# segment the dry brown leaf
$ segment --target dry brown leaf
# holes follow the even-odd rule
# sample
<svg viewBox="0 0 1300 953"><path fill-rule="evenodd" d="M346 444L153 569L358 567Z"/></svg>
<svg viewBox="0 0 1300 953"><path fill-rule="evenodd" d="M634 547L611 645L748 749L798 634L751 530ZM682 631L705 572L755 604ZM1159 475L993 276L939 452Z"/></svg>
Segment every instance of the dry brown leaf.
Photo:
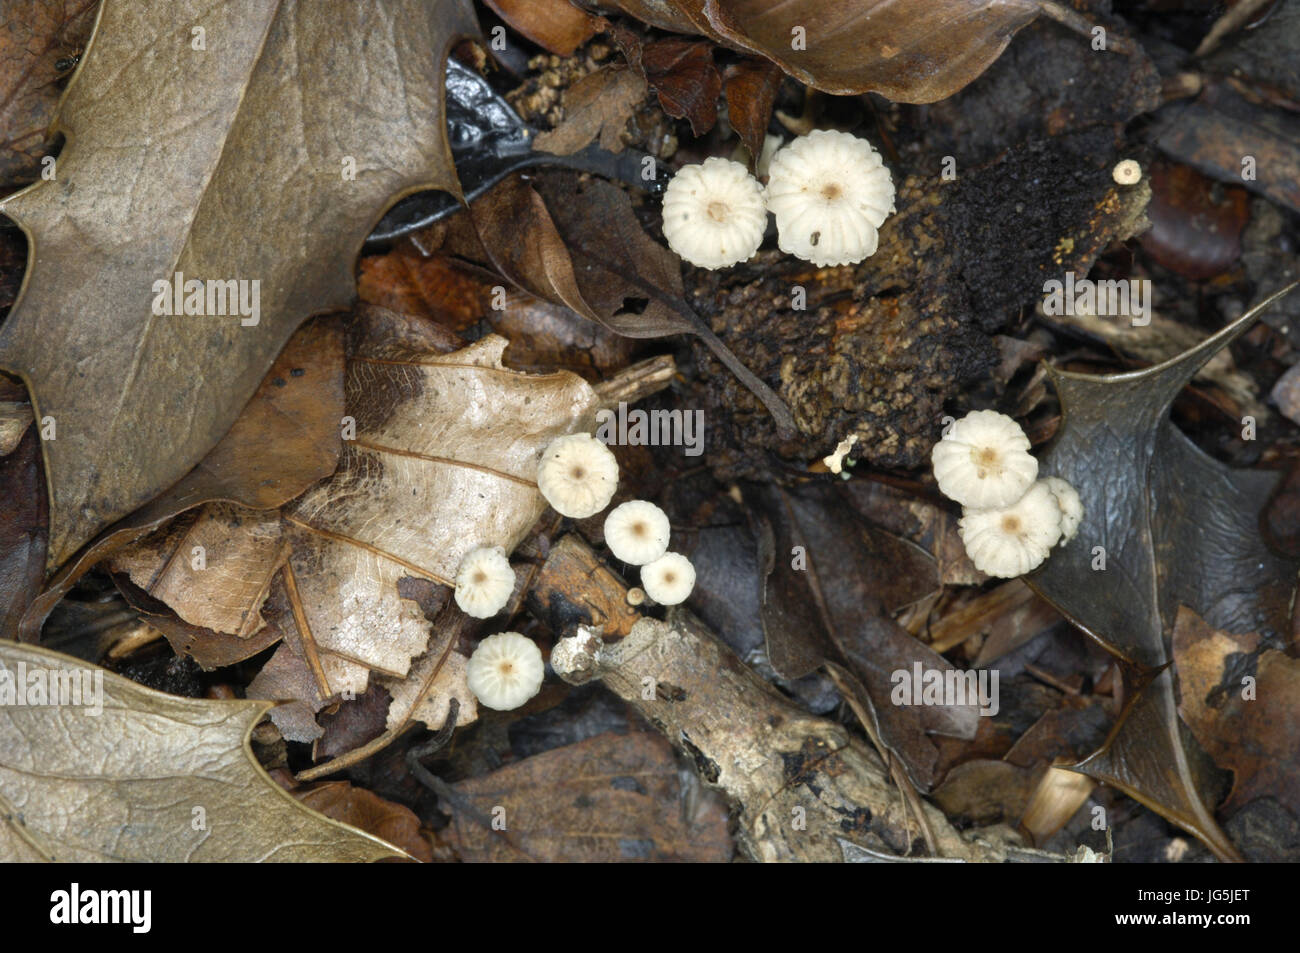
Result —
<svg viewBox="0 0 1300 953"><path fill-rule="evenodd" d="M37 642L45 616L88 569L183 512L215 500L241 504L252 509L265 510L278 507L335 470L341 446L340 421L343 416L344 345L341 324L334 316L308 322L291 338L228 433L194 469L168 491L105 532L53 577L22 619L20 635L25 641ZM264 452L265 447L275 447L277 452Z"/></svg>
<svg viewBox="0 0 1300 953"><path fill-rule="evenodd" d="M49 567L58 567L100 530L128 514L187 474L228 430L295 328L313 313L345 308L354 297L354 257L377 218L396 197L426 187L460 193L442 117L446 56L452 41L477 29L468 0L284 0L278 3L236 0L214 5L203 0L105 0L93 39L63 102L56 129L68 137L54 180L39 182L0 203L0 210L22 224L35 247L23 292L0 333L0 362L27 383L40 417L55 417L59 439L43 441L51 499ZM245 327L242 316L155 316L151 288L179 272L189 280L259 280L259 321ZM209 50L195 51L195 26L202 26ZM49 347L55 327L61 346Z"/></svg>
<svg viewBox="0 0 1300 953"><path fill-rule="evenodd" d="M303 790L293 791L294 796L302 803L328 817L372 834L405 850L411 857L424 862L432 862L432 845L421 835L419 818L407 807L387 800L366 789L355 787L347 782L336 781L322 783Z"/></svg>
<svg viewBox="0 0 1300 953"><path fill-rule="evenodd" d="M459 797L451 806L455 820L446 837L465 861L625 862L630 861L685 862L727 862L734 850L727 830L727 810L714 795L692 802L670 745L658 735L635 733L626 735L604 734L535 756L485 776L461 782L454 787ZM496 809L504 810L505 830L495 830L489 825Z"/></svg>
<svg viewBox="0 0 1300 953"><path fill-rule="evenodd" d="M259 610L270 589L272 579L287 556L278 511L253 511L227 504L211 504L200 509L193 518L176 521L165 530L125 550L110 561L113 571L127 573L134 583L155 598L169 605L185 623L248 639L266 624Z"/></svg>
<svg viewBox="0 0 1300 953"><path fill-rule="evenodd" d="M696 32L733 48L767 57L802 82L833 94L854 94L873 91L899 102L928 103L948 97L975 79L1003 52L1013 34L1041 12L1037 0L762 0L614 0L617 6L646 22L679 32Z"/></svg>
<svg viewBox="0 0 1300 953"><path fill-rule="evenodd" d="M0 24L0 184L7 185L33 180L39 172L39 164L49 143L47 135L61 92L58 82L90 35L98 0L6 0Z"/></svg>
<svg viewBox="0 0 1300 953"><path fill-rule="evenodd" d="M566 0L485 0L488 6L516 30L550 52L560 56L571 56L575 50L607 25L604 19L587 13Z"/></svg>
<svg viewBox="0 0 1300 953"><path fill-rule="evenodd" d="M1300 662L1272 648L1259 652L1259 636L1251 633L1237 634L1215 629L1184 606L1178 614L1173 635L1173 650L1179 673L1181 694L1179 712L1197 739L1219 766L1231 769L1236 777L1227 805L1236 809L1260 797L1273 797L1294 814L1300 815ZM1253 697L1246 698L1246 677L1253 678Z"/></svg>
<svg viewBox="0 0 1300 953"><path fill-rule="evenodd" d="M571 155L581 150L598 137L602 149L619 153L623 148L621 134L633 112L646 97L647 87L643 77L636 70L606 67L582 78L566 91L564 97L564 118L555 129L539 134L533 142L537 150L558 155Z"/></svg>
<svg viewBox="0 0 1300 953"><path fill-rule="evenodd" d="M260 702L194 700L153 691L76 659L36 647L0 641L0 663L16 685L25 684L30 692L35 679L87 688L83 701L101 685L102 712L85 705L37 706L33 702L0 704L0 860L95 861L371 861L402 854L386 842L304 808L272 781L255 760L246 741L268 706Z"/></svg>
<svg viewBox="0 0 1300 953"><path fill-rule="evenodd" d="M364 691L370 671L405 678L412 659L426 650L430 629L418 604L398 593L399 580L411 577L450 587L463 556L479 546L500 546L510 553L547 506L535 483L537 463L548 442L564 433L594 429L597 394L574 374L526 375L507 369L501 361L507 341L493 334L458 352L444 356L392 339L380 324L351 357L346 387L348 415L356 420L355 439L347 439L338 471L284 509L285 534L292 548L285 576L301 636L319 651L328 694Z"/></svg>

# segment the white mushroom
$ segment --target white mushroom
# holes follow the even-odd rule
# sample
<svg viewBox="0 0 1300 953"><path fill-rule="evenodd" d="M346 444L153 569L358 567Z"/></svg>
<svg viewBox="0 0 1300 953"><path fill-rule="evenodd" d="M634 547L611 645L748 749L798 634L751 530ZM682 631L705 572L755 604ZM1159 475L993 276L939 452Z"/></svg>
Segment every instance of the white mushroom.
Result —
<svg viewBox="0 0 1300 953"><path fill-rule="evenodd" d="M695 569L689 559L677 553L669 552L641 568L642 587L649 598L662 605L676 605L686 600L693 589L696 577Z"/></svg>
<svg viewBox="0 0 1300 953"><path fill-rule="evenodd" d="M1061 522L1062 536L1059 545L1063 546L1075 537L1083 517L1084 509L1079 494L1069 482L1059 477L1047 477L1044 481L1055 497L1061 511Z"/></svg>
<svg viewBox="0 0 1300 953"><path fill-rule="evenodd" d="M895 188L878 152L867 141L843 132L819 130L797 139L777 152L771 163L766 193L768 209L775 215L780 249L822 267L857 263L875 253L878 245L878 230L894 207Z"/></svg>
<svg viewBox="0 0 1300 953"><path fill-rule="evenodd" d="M538 488L549 504L564 517L582 518L595 515L608 505L617 487L618 465L614 455L605 444L586 433L576 433L556 438L546 447L538 471Z"/></svg>
<svg viewBox="0 0 1300 953"><path fill-rule="evenodd" d="M1018 500L1035 480L1039 462L1029 453L1030 442L1019 426L1009 417L991 410L974 411L956 422L932 450L932 464L940 492L965 506L982 509L1006 506Z"/></svg>
<svg viewBox="0 0 1300 953"><path fill-rule="evenodd" d="M1138 183L1142 177L1141 165L1134 159L1124 159L1114 166L1112 172L1113 181L1121 185L1133 185Z"/></svg>
<svg viewBox="0 0 1300 953"><path fill-rule="evenodd" d="M482 639L467 663L467 680L470 689L483 706L497 710L511 710L519 707L537 694L543 682L545 667L540 650L531 640L516 632L504 632Z"/></svg>
<svg viewBox="0 0 1300 953"><path fill-rule="evenodd" d="M753 256L761 243L768 222L761 184L749 174L743 164L712 156L699 165L685 166L677 172L667 187L662 208L664 235L673 251L689 263L711 270L736 264Z"/></svg>
<svg viewBox="0 0 1300 953"><path fill-rule="evenodd" d="M509 600L515 586L515 575L503 547L478 547L465 556L460 565L456 578L455 599L458 606L468 615L482 619L491 617L503 609Z"/></svg>
<svg viewBox="0 0 1300 953"><path fill-rule="evenodd" d="M620 504L607 515L604 526L605 540L615 558L632 565L645 565L663 556L667 549L670 533L670 525L666 514L655 504L642 500L634 500Z"/></svg>
<svg viewBox="0 0 1300 953"><path fill-rule="evenodd" d="M1034 569L1044 561L1061 536L1062 513L1055 496L1044 481L1038 481L1013 505L995 509L966 509L959 523L959 531L967 553L975 567L988 575L1003 578L1019 576Z"/></svg>

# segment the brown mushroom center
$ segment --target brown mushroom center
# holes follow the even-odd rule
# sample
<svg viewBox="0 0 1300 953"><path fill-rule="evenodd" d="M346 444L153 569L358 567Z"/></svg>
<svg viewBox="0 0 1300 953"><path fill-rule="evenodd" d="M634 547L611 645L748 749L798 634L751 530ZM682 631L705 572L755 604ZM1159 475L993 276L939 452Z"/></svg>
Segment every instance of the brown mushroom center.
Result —
<svg viewBox="0 0 1300 953"><path fill-rule="evenodd" d="M475 571L472 577L472 582L479 585L484 584L487 580L487 575L482 569Z"/></svg>
<svg viewBox="0 0 1300 953"><path fill-rule="evenodd" d="M664 573L663 577L663 581L668 584L676 583L676 577L674 573L670 571Z"/></svg>
<svg viewBox="0 0 1300 953"><path fill-rule="evenodd" d="M581 480L585 478L586 474L585 468L580 465L575 465L571 471L571 475L574 480Z"/></svg>
<svg viewBox="0 0 1300 953"><path fill-rule="evenodd" d="M822 187L821 192L822 197L828 201L833 201L841 197L843 191L838 183L827 183Z"/></svg>
<svg viewBox="0 0 1300 953"><path fill-rule="evenodd" d="M635 536L645 538L649 533L649 527L643 522L637 522L631 525L631 531Z"/></svg>
<svg viewBox="0 0 1300 953"><path fill-rule="evenodd" d="M1012 514L1007 514L1002 519L1002 527L1005 532L1009 534L1016 534L1020 532L1022 528L1022 522L1019 516Z"/></svg>
<svg viewBox="0 0 1300 953"><path fill-rule="evenodd" d="M726 221L728 217L729 209L727 205L720 201L711 201L707 207L707 214L715 221L721 223Z"/></svg>
<svg viewBox="0 0 1300 953"><path fill-rule="evenodd" d="M514 666L512 662L508 660L504 660L499 663L498 669L499 668L500 675L507 676L512 675Z"/></svg>

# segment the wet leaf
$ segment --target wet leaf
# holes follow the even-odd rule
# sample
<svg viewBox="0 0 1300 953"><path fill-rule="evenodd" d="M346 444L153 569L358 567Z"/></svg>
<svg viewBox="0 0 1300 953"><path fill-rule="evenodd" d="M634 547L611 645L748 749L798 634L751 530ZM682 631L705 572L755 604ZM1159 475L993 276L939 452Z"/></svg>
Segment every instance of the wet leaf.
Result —
<svg viewBox="0 0 1300 953"><path fill-rule="evenodd" d="M732 48L764 56L802 82L827 92L842 94L877 92L897 102L928 103L948 97L975 79L1002 53L1014 33L1039 15L1040 5L1029 0L734 0L614 0L621 9L649 23L680 32L697 32Z"/></svg>
<svg viewBox="0 0 1300 953"><path fill-rule="evenodd" d="M735 851L727 830L727 810L715 797L694 799L667 741L657 735L634 733L624 735L606 734L537 755L485 776L455 784L457 799L448 806L454 818L448 839L465 861L624 862L727 862ZM506 834L492 828L493 810L505 810Z"/></svg>
<svg viewBox="0 0 1300 953"><path fill-rule="evenodd" d="M17 686L20 673L30 689L34 674L86 687L93 701L95 683L102 686L102 712L94 714L94 706L15 704L0 705L0 857L6 860L89 861L372 861L401 853L381 840L305 809L270 779L247 747L250 733L269 706L259 702L194 700L162 694L70 657L30 646L0 641L0 663Z"/></svg>
<svg viewBox="0 0 1300 953"><path fill-rule="evenodd" d="M229 429L296 327L311 314L345 308L354 297L353 259L374 222L393 198L421 187L459 191L441 115L446 54L453 40L477 29L466 0L386 0L362 5L343 0L268 4L242 0L215 7L200 1L107 0L95 35L63 102L56 128L68 137L55 180L39 182L0 203L0 210L26 228L35 249L21 298L0 333L0 363L25 379L40 415L56 418L59 438L43 442L51 495L49 568L57 568L96 533L133 511L190 471ZM154 315L155 284L180 272L187 280L260 281L258 322L241 316ZM195 51L190 27L197 23L221 51ZM158 136L180 129L169 149L158 153ZM58 326L62 346L49 347L50 328ZM268 122L285 134L267 138Z"/></svg>
<svg viewBox="0 0 1300 953"><path fill-rule="evenodd" d="M1232 632L1286 633L1297 565L1268 551L1259 533L1259 510L1276 480L1276 474L1233 470L1207 456L1169 421L1169 408L1176 395L1207 360L1250 327L1281 293L1265 300L1235 322L1177 358L1143 371L1107 377L1052 371L1063 409L1063 424L1054 443L1041 458L1041 474L1063 476L1078 489L1086 511L1077 536L1026 581L1085 632L1124 662L1127 705L1104 745L1078 766L1084 773L1116 787L1198 836L1223 860L1238 856L1205 803L1213 784L1213 766L1186 733L1176 709L1169 642L1179 605L1187 605L1214 626ZM1105 571L1092 567L1104 551Z"/></svg>

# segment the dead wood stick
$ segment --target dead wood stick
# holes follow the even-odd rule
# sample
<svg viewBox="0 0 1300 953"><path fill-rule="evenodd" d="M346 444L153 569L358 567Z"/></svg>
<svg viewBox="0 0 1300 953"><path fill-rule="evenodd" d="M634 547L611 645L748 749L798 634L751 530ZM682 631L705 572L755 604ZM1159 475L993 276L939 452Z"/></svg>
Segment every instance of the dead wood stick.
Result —
<svg viewBox="0 0 1300 953"><path fill-rule="evenodd" d="M543 605L566 607L564 636L552 652L551 663L559 677L576 685L597 679L634 707L692 761L704 781L725 791L737 812L739 846L752 860L823 862L844 861L843 840L880 854L913 853L908 813L878 756L839 724L801 711L752 670L687 611L672 612L669 623L642 616L614 642L602 638L603 619L584 617L584 607L626 602L626 587L605 567L587 544L571 534L554 546L533 593ZM970 861L1006 861L1015 840L1004 831L961 836L936 807L923 801L921 805L941 856ZM622 589L592 594L591 587Z"/></svg>

